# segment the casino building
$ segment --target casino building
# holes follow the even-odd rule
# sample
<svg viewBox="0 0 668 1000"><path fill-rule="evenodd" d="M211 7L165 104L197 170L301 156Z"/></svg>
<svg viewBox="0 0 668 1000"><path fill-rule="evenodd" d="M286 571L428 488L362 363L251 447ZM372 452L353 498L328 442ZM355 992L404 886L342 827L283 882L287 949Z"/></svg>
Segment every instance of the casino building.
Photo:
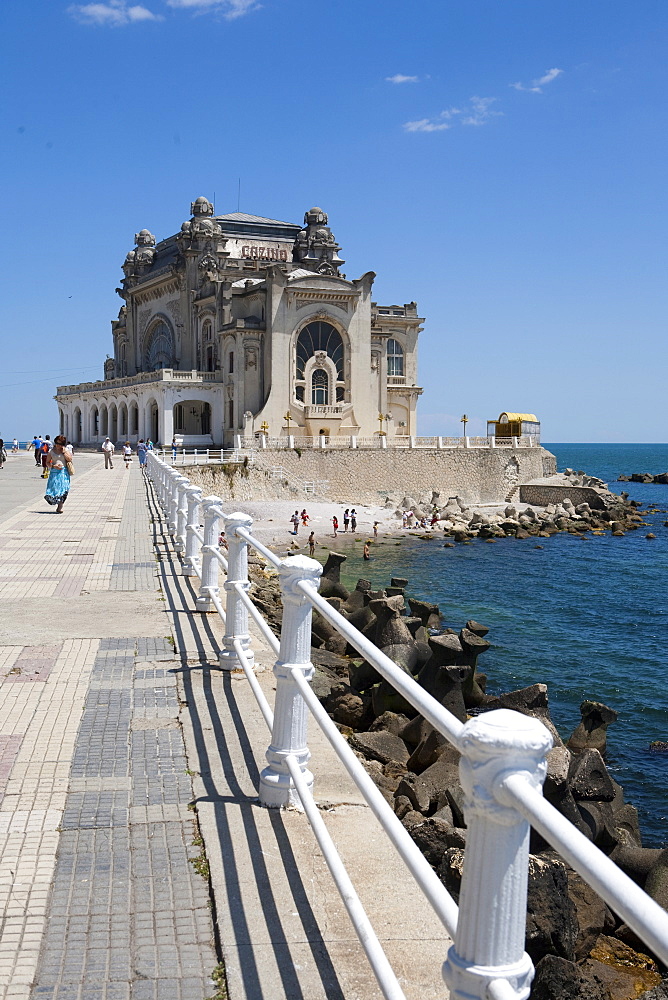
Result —
<svg viewBox="0 0 668 1000"><path fill-rule="evenodd" d="M240 213L216 216L209 200L200 196L191 206L191 217L176 234L158 242L146 228L140 231L124 261L122 286L116 289L124 303L112 324L113 354L104 364L104 381L58 387L56 398L60 414L60 429L74 444L98 444L108 435L115 441L150 439L167 445L177 435L187 447L232 447L264 433L268 438L385 435L416 435L417 343L422 322L415 304L380 306L372 300L373 271L350 281L339 271L344 262L325 213L317 207L306 212L303 226Z"/></svg>

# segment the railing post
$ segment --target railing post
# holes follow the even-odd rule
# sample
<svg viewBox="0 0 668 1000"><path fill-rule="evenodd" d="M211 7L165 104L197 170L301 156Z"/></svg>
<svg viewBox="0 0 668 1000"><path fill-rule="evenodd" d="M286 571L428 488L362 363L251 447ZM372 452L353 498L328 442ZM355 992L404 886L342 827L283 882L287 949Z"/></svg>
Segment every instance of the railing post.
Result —
<svg viewBox="0 0 668 1000"><path fill-rule="evenodd" d="M204 516L204 541L201 551L201 582L199 594L196 601L196 608L198 612L207 613L214 607L212 597L219 595L219 563L213 552L218 552L219 525L220 511L219 506L222 501L217 497L212 495L205 497L202 501Z"/></svg>
<svg viewBox="0 0 668 1000"><path fill-rule="evenodd" d="M495 449L495 443L496 445L495 439L495 435L491 434L488 439L489 441L489 445L490 449Z"/></svg>
<svg viewBox="0 0 668 1000"><path fill-rule="evenodd" d="M168 479L169 488L168 513L169 527L169 532L174 537L177 530L177 514L179 507L179 488L182 480L187 482L184 477L170 469L169 480Z"/></svg>
<svg viewBox="0 0 668 1000"><path fill-rule="evenodd" d="M352 450L356 450L358 446L357 443L357 435L351 435L350 438L350 447Z"/></svg>
<svg viewBox="0 0 668 1000"><path fill-rule="evenodd" d="M505 803L501 781L511 773L521 772L537 787L541 787L546 773L545 755L552 745L552 736L539 720L501 708L467 721L461 739L460 777L464 793L464 809L468 832L459 904L459 915L455 939L443 968L443 976L450 990L451 1000L488 1000L488 984L495 979L506 979L518 1000L528 999L534 972L531 960L524 950L528 878L529 824L515 809Z"/></svg>
<svg viewBox="0 0 668 1000"><path fill-rule="evenodd" d="M310 789L313 784L313 776L306 766L310 758L307 742L308 709L291 676L292 669L299 668L306 680L310 681L315 671L310 660L312 611L311 604L296 585L303 581L316 591L323 568L317 561L300 555L284 559L279 571L283 611L279 656L274 666L276 681L276 694L274 708L274 720L271 743L266 753L268 765L261 773L259 795L261 804L270 807L301 806L285 760L286 756L293 755L297 760Z"/></svg>
<svg viewBox="0 0 668 1000"><path fill-rule="evenodd" d="M189 480L184 476L179 476L176 481L176 508L175 531L173 541L175 552L183 552L185 549L186 523L187 514L186 501L186 491L191 485Z"/></svg>
<svg viewBox="0 0 668 1000"><path fill-rule="evenodd" d="M438 436L436 440L436 446L437 450L442 450L443 448L443 440L442 436Z"/></svg>
<svg viewBox="0 0 668 1000"><path fill-rule="evenodd" d="M197 576L197 568L199 549L199 542L193 530L199 528L199 510L202 499L202 490L198 487L190 485L185 490L187 513L185 535L185 559L182 570L184 576Z"/></svg>
<svg viewBox="0 0 668 1000"><path fill-rule="evenodd" d="M225 634L223 638L223 648L219 654L219 665L225 669L231 670L241 667L234 646L235 640L240 642L246 655L249 665L253 665L254 657L250 647L251 638L248 629L248 611L237 590L236 584L240 584L245 591L249 591L247 542L236 534L236 529L240 527L250 531L254 520L248 515L240 511L224 516L225 529L228 546L228 566L227 577L224 587L226 591L226 613Z"/></svg>
<svg viewBox="0 0 668 1000"><path fill-rule="evenodd" d="M516 436L512 436L512 445L513 449L517 449L518 445L518 439Z"/></svg>

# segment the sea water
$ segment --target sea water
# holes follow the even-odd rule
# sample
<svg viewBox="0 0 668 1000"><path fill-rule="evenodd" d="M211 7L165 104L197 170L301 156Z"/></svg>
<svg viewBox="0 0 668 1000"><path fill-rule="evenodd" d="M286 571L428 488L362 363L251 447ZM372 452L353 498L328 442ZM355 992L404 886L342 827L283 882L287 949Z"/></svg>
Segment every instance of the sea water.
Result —
<svg viewBox="0 0 668 1000"><path fill-rule="evenodd" d="M668 445L545 444L556 455L560 472L568 467L602 478L614 492L626 491L645 508L658 506L659 512L643 516L649 524L621 537L587 535L586 541L568 534L522 540L508 538L492 544L479 540L445 549L440 531L429 542L410 535L403 539L379 538L367 563L354 551L342 566L342 580L351 587L361 575L379 588L388 585L391 576L407 577L407 595L439 604L445 626L459 629L471 617L489 627L490 649L479 659L479 668L488 675L488 693L499 693L541 682L547 683L551 717L565 740L580 721L579 705L585 698L602 702L619 712L619 720L608 728L607 764L616 780L623 785L626 799L638 808L645 847L668 845L668 754L649 750L653 740L668 741L668 527L668 486L616 482L618 475L639 472L661 473L668 470ZM644 537L651 532L657 536L653 541Z"/></svg>

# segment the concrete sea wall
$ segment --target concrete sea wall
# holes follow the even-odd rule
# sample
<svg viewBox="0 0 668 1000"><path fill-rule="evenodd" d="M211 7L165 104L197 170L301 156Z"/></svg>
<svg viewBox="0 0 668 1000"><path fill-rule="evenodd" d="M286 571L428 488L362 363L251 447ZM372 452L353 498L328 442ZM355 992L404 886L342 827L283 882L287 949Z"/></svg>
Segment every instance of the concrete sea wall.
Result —
<svg viewBox="0 0 668 1000"><path fill-rule="evenodd" d="M239 500L285 499L298 493L303 495L303 482L319 483L315 493L317 499L341 503L379 504L389 496L398 503L406 495L417 498L438 490L444 503L451 496L458 496L469 503L488 503L503 502L512 490L524 482L552 474L557 470L554 455L542 448L499 449L342 450L322 451L265 451L257 454L254 466L242 471L213 466L188 467L186 474L207 492Z"/></svg>

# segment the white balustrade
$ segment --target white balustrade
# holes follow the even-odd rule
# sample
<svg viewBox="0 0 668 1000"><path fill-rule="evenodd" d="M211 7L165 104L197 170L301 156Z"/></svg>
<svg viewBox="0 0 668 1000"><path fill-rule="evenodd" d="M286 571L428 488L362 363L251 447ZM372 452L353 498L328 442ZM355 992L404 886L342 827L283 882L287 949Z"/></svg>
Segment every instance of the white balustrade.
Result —
<svg viewBox="0 0 668 1000"><path fill-rule="evenodd" d="M534 969L524 949L530 823L547 840L651 948L664 964L668 964L668 915L541 796L551 734L538 720L505 710L491 711L462 724L318 594L321 564L300 555L282 560L251 535L252 519L243 513L223 515L219 498L196 499L196 491L186 486L188 534L202 541L198 611L217 610L226 623L220 662L226 669L243 668L272 734L260 780L259 797L264 806L305 808L385 998L402 998L402 992L370 932L367 919L326 833L318 822L312 794L313 776L308 768L307 719L310 710L454 941L442 967L452 1000L527 1000ZM315 607L416 710L461 751L460 773L468 832L459 910L320 704L311 687L311 613ZM247 546L251 545L278 568L283 606L280 644L249 598ZM271 648L279 653L274 666L276 693L273 713L255 677L248 625L249 608ZM147 467L170 525L183 508L177 502L184 480L155 455ZM217 548L220 517L225 519L230 558L227 564ZM227 565L225 612L218 596L218 564ZM201 501L204 512L204 534L199 532L195 517ZM197 564L188 540L185 564Z"/></svg>
<svg viewBox="0 0 668 1000"><path fill-rule="evenodd" d="M221 501L217 496L207 496L202 501L204 520L203 545L201 551L201 569L200 588L196 603L197 612L207 613L214 608L214 600L219 598L219 563L216 557L219 550L219 528L221 513L219 505Z"/></svg>
<svg viewBox="0 0 668 1000"><path fill-rule="evenodd" d="M187 491L191 484L189 480L184 476L179 476L176 482L176 526L174 536L174 547L176 552L184 552L186 540L187 504Z"/></svg>
<svg viewBox="0 0 668 1000"><path fill-rule="evenodd" d="M249 530L253 522L251 517L245 513L237 512L224 517L226 539L228 546L228 568L225 586L226 596L226 628L223 640L223 648L219 654L219 665L228 670L236 669L239 665L235 642L239 642L250 666L253 662L253 654L250 648L250 634L248 630L248 610L239 592L239 587L244 591L249 591L247 541L236 532L239 528Z"/></svg>
<svg viewBox="0 0 668 1000"><path fill-rule="evenodd" d="M199 512L202 499L202 492L200 488L190 485L185 490L187 512L185 546L185 558L183 566L183 573L187 576L200 576L201 572L199 556L200 552L200 539L198 538Z"/></svg>
<svg viewBox="0 0 668 1000"><path fill-rule="evenodd" d="M308 789L313 787L313 775L306 767L311 756L306 743L307 731L308 709L293 677L293 671L298 671L306 681L310 681L314 671L310 658L311 648L311 606L303 591L306 586L316 592L323 569L319 562L304 556L293 556L282 561L279 572L283 610L279 656L275 663L276 693L271 743L266 754L268 765L260 775L260 802L269 807L301 806L286 759L287 755L295 758Z"/></svg>

